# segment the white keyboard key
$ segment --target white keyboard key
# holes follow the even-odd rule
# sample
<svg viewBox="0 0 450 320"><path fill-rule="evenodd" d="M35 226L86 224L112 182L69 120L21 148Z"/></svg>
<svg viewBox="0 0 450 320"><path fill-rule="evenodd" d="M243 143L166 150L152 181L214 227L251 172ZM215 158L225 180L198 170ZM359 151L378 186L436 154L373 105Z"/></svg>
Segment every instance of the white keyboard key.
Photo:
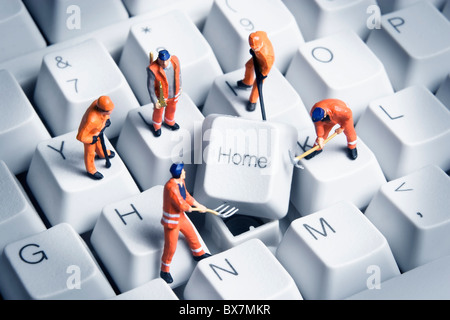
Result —
<svg viewBox="0 0 450 320"><path fill-rule="evenodd" d="M449 20L450 20L450 2L448 1L447 1L442 10L443 15Z"/></svg>
<svg viewBox="0 0 450 320"><path fill-rule="evenodd" d="M286 78L298 92L309 111L316 102L328 98L340 99L347 102L353 112L354 121L357 122L359 118L371 100L394 92L383 65L362 40L352 31L345 31L333 35L311 41L300 46L286 74Z"/></svg>
<svg viewBox="0 0 450 320"><path fill-rule="evenodd" d="M263 95L266 119L270 121L276 121L289 124L299 129L306 127L311 123L310 117L302 100L296 91L276 67L274 67L264 82L263 87ZM245 69L240 69L216 78L210 90L202 110L202 113L206 116L213 114L223 114L241 117L254 120L262 120L262 113L259 98L254 112L247 111L246 107L250 94L250 90L242 90L237 87L237 81L241 80L244 76Z"/></svg>
<svg viewBox="0 0 450 320"><path fill-rule="evenodd" d="M45 35L46 39L51 43L59 42L82 35L128 18L128 14L124 6L120 0L79 0L75 2L70 0L51 0L45 1L23 0L31 14Z"/></svg>
<svg viewBox="0 0 450 320"><path fill-rule="evenodd" d="M79 124L88 106L101 95L108 95L116 106L111 116L111 125L107 131L109 137L113 138L118 136L128 111L140 106L127 82L112 58L104 46L96 40L88 40L78 45L50 53L44 57L34 93L34 99L37 107L54 135L60 135L78 129Z"/></svg>
<svg viewBox="0 0 450 320"><path fill-rule="evenodd" d="M155 17L132 26L120 59L119 66L136 95L142 105L150 103L150 99L147 84L147 69L149 65L149 55L152 51L157 58L157 52L162 49L167 49L170 54L179 57L181 67L182 90L189 95L197 106L203 105L210 87L216 77L222 74L220 66L211 48L195 25L184 12L175 10Z"/></svg>
<svg viewBox="0 0 450 320"><path fill-rule="evenodd" d="M0 290L4 299L19 300L45 300L75 300L106 299L114 297L115 293L93 257L86 244L69 224L60 224L45 231L9 244L5 248L1 257Z"/></svg>
<svg viewBox="0 0 450 320"><path fill-rule="evenodd" d="M430 92L426 88L413 86L405 89L388 96L372 101L356 127L357 135L361 137L370 149L374 152L387 179L392 180L398 178L430 164L436 164L445 171L450 169L450 111Z"/></svg>
<svg viewBox="0 0 450 320"><path fill-rule="evenodd" d="M130 111L117 141L116 148L130 171L134 179L143 191L157 185L164 185L171 176L169 169L172 163L179 162L184 162L186 166L186 184L189 190L193 190L196 166L202 162L201 141L201 130L204 117L186 93L182 93L178 103L175 118L181 129L173 132L162 125L162 133L160 137L155 138L150 128L152 124L153 103Z"/></svg>
<svg viewBox="0 0 450 320"><path fill-rule="evenodd" d="M0 212L0 253L7 244L45 230L47 230L43 222L40 218L33 205L17 179L9 169L3 160L0 160L0 208L3 208Z"/></svg>
<svg viewBox="0 0 450 320"><path fill-rule="evenodd" d="M372 275L367 271L374 270L375 275L379 281L384 281L400 274L400 273L386 239L355 206L348 202L343 201L292 222L281 242L276 253L278 259L294 279L300 291L305 299L341 299L366 289Z"/></svg>
<svg viewBox="0 0 450 320"><path fill-rule="evenodd" d="M275 66L284 74L299 45L304 42L303 37L292 14L281 1L267 0L254 0L240 1L216 0L213 5L203 29L203 34L212 47L219 62L223 70L227 73L244 67L245 63L250 59L248 38L251 33L257 31L266 31L275 51Z"/></svg>
<svg viewBox="0 0 450 320"><path fill-rule="evenodd" d="M41 49L46 47L46 42L21 0L0 1L0 61L4 61L33 51Z"/></svg>
<svg viewBox="0 0 450 320"><path fill-rule="evenodd" d="M449 74L446 79L440 86L437 92L436 91L436 96L450 111L450 74Z"/></svg>
<svg viewBox="0 0 450 320"><path fill-rule="evenodd" d="M271 220L239 214L236 214L226 219L210 214L205 215L204 238L215 244L219 251L227 250L251 239L260 239L267 247L272 248L276 247L281 239L282 234L280 230L279 220Z"/></svg>
<svg viewBox="0 0 450 320"><path fill-rule="evenodd" d="M221 115L211 115L205 118L202 135L203 139L203 159L204 163L197 168L194 192L198 201L208 207L213 209L226 202L232 206L240 209L238 214L270 219L279 219L285 216L288 208L293 168L289 156L288 151L296 146L297 132L294 127L279 122L259 121Z"/></svg>
<svg viewBox="0 0 450 320"><path fill-rule="evenodd" d="M410 174L385 184L373 198L365 212L366 216L387 239L400 269L404 272L446 255L450 255L450 218L449 214L450 200L450 177L437 166L430 165Z"/></svg>
<svg viewBox="0 0 450 320"><path fill-rule="evenodd" d="M448 74L450 67L450 23L436 7L426 1L421 1L405 8L382 16L381 23L381 29L376 29L371 32L367 41L367 45L384 64L395 91L414 85L422 85L434 92Z"/></svg>
<svg viewBox="0 0 450 320"><path fill-rule="evenodd" d="M128 11L133 16L139 15L141 14L158 10L160 13L163 9L164 12L176 9L181 10L186 13L199 29L201 30L213 4L214 0L144 0L122 0Z"/></svg>
<svg viewBox="0 0 450 320"><path fill-rule="evenodd" d="M373 0L340 0L334 1L318 0L308 1L282 0L295 17L298 24L306 41L310 41L319 38L331 35L338 32L348 29L352 30L358 34L361 39L365 40L371 30L367 27L367 21L369 18L367 11L371 6L377 5L377 1Z"/></svg>
<svg viewBox="0 0 450 320"><path fill-rule="evenodd" d="M166 282L163 279L159 278L158 279L154 279L138 287L132 289L126 292L122 293L111 299L112 300L179 300L177 296Z"/></svg>
<svg viewBox="0 0 450 320"><path fill-rule="evenodd" d="M399 10L405 8L418 2L423 0L377 0L377 2L380 8L382 13L384 14ZM440 9L445 5L446 0L425 0Z"/></svg>
<svg viewBox="0 0 450 320"><path fill-rule="evenodd" d="M184 298L188 300L302 300L302 296L291 277L281 265L267 247L259 239L254 239L245 242L233 248L210 257L199 262L196 267L184 290Z"/></svg>
<svg viewBox="0 0 450 320"><path fill-rule="evenodd" d="M450 281L450 256L446 256L402 274L381 283L380 287L368 289L346 298L350 300L450 300L450 287L447 285Z"/></svg>
<svg viewBox="0 0 450 320"><path fill-rule="evenodd" d="M309 160L304 159L300 160L300 164L305 169L295 168L293 178L291 194L291 201L302 216L304 216L325 208L337 202L344 200L351 202L361 210L365 209L372 198L378 190L386 181L380 166L374 154L360 137L358 137L357 146L358 156L356 160L350 160L347 155L347 139L343 133L330 140L324 147L322 153ZM301 132L296 149L292 150L294 155L300 155L312 148L316 137L315 129L312 125L310 128Z"/></svg>
<svg viewBox="0 0 450 320"><path fill-rule="evenodd" d="M74 131L39 143L33 156L26 178L28 186L51 225L55 225L64 222L69 223L79 234L92 230L104 205L139 193L139 190L117 152L115 157L111 161L111 168L105 168L105 159L96 160L97 169L105 176L102 180L93 180L87 176L84 161L84 145L76 139L76 132ZM105 135L105 140L108 150L114 150Z"/></svg>
<svg viewBox="0 0 450 320"><path fill-rule="evenodd" d="M156 186L139 194L121 201L114 202L104 207L92 233L90 241L94 249L118 288L122 293L140 286L153 279L160 278L161 259L164 245L164 230L161 224L163 195L163 186ZM194 269L196 263L192 257L192 253L181 232L171 265L170 270L174 282L169 285L174 288L186 283ZM203 242L204 251L208 251L206 246Z"/></svg>
<svg viewBox="0 0 450 320"><path fill-rule="evenodd" d="M11 74L5 70L0 70L0 95L3 99L0 99L0 157L8 166L11 171L16 175L27 170L36 146L40 141L50 139L50 135L20 86Z"/></svg>

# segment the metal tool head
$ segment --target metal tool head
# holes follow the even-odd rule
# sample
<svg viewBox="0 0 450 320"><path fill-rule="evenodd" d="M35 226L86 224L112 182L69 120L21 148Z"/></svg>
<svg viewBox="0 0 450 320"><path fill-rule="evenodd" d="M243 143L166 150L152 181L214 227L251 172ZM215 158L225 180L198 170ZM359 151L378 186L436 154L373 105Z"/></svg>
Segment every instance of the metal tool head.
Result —
<svg viewBox="0 0 450 320"><path fill-rule="evenodd" d="M228 205L225 203L213 210L217 212L219 216L223 218L227 218L235 214L239 209L234 207L230 208L230 205Z"/></svg>
<svg viewBox="0 0 450 320"><path fill-rule="evenodd" d="M299 164L299 162L291 151L290 149L289 151L289 156L292 164L296 167L301 169L305 169L304 168L303 166Z"/></svg>

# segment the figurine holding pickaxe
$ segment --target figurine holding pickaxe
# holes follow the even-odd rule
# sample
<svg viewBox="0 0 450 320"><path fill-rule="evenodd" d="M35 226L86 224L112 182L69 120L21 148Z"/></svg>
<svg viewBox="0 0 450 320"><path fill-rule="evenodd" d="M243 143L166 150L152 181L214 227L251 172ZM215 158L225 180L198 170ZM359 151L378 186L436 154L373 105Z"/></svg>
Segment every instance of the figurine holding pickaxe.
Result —
<svg viewBox="0 0 450 320"><path fill-rule="evenodd" d="M258 97L260 98L260 102L263 120L266 120L265 110L262 92L262 84L267 77L274 63L275 59L274 52L272 44L268 38L267 33L263 31L257 31L250 34L249 37L250 52L252 56L245 65L245 70L244 79L237 81L237 87L241 89L252 89L246 108L247 111L251 112L255 110Z"/></svg>

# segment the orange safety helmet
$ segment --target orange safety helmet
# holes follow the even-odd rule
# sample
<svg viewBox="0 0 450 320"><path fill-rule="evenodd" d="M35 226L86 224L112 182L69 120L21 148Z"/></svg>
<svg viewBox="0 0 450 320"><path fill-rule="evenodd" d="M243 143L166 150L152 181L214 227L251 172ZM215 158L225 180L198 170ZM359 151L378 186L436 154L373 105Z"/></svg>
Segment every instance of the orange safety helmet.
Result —
<svg viewBox="0 0 450 320"><path fill-rule="evenodd" d="M107 96L100 96L97 101L97 107L102 110L106 112L112 111L114 109L114 105L110 98Z"/></svg>
<svg viewBox="0 0 450 320"><path fill-rule="evenodd" d="M267 33L263 31L258 31L251 33L249 36L249 44L252 49L259 48L264 43L264 39L267 39Z"/></svg>

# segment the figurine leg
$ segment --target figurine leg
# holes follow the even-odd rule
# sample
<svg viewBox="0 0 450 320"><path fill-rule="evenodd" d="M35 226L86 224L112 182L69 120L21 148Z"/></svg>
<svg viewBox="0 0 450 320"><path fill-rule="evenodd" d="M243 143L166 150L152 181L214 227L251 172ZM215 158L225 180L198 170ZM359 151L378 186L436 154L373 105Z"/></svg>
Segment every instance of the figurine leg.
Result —
<svg viewBox="0 0 450 320"><path fill-rule="evenodd" d="M177 105L177 101L174 99L168 99L164 117L164 125L170 129L174 131L180 129L179 125L175 122L175 114Z"/></svg>
<svg viewBox="0 0 450 320"><path fill-rule="evenodd" d="M253 59L249 59L245 65L245 70L244 77L243 79L238 81L237 84L238 88L243 89L247 89L252 88L255 78L255 74L253 62Z"/></svg>
<svg viewBox="0 0 450 320"><path fill-rule="evenodd" d="M94 161L95 159L96 152L98 148L97 144L100 143L98 142L95 144L84 144L84 158L85 166L88 176L95 180L99 180L103 178L103 175L97 171ZM100 146L100 151L103 156L103 151L102 153L101 148Z"/></svg>
<svg viewBox="0 0 450 320"><path fill-rule="evenodd" d="M346 135L347 139L348 151L348 155L351 160L355 160L358 156L356 147L357 143L357 135L355 130L353 124L346 124L344 127L344 134Z"/></svg>
<svg viewBox="0 0 450 320"><path fill-rule="evenodd" d="M180 219L179 224L180 222L180 231L184 235L187 242L191 250L192 254L196 260L197 261L201 260L202 259L198 259L206 254L193 227L191 222L187 219L186 218L184 219Z"/></svg>
<svg viewBox="0 0 450 320"><path fill-rule="evenodd" d="M161 270L160 275L166 282L171 283L173 280L170 274L170 266L172 259L177 247L178 238L179 234L179 228L170 229L170 228L164 226L164 247L163 254L161 260Z"/></svg>
<svg viewBox="0 0 450 320"><path fill-rule="evenodd" d="M255 110L256 108L256 104L258 100L259 96L259 92L258 87L256 81L255 81L253 85L251 93L249 99L249 103L248 101L246 110L250 112ZM264 84L264 79L263 82Z"/></svg>
<svg viewBox="0 0 450 320"><path fill-rule="evenodd" d="M159 137L161 134L162 116L163 118L164 109L162 108L158 109L154 108L153 112L152 121L153 123L151 129L155 137Z"/></svg>

